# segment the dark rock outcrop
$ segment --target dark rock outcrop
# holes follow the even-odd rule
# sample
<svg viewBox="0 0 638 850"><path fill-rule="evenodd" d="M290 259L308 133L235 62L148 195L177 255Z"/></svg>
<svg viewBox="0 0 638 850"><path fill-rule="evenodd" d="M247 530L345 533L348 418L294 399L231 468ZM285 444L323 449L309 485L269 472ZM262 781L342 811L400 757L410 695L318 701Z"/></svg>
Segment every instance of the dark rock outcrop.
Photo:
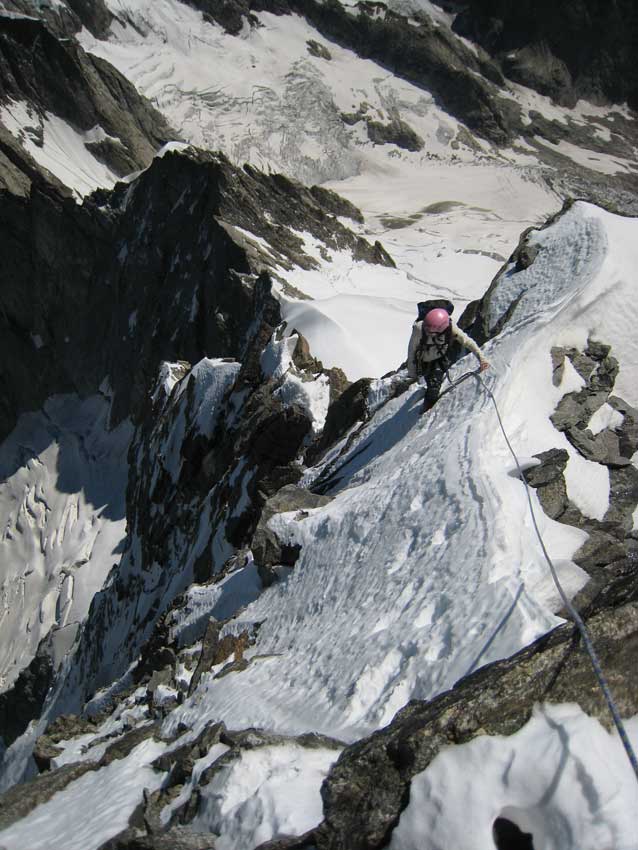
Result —
<svg viewBox="0 0 638 850"><path fill-rule="evenodd" d="M386 124L372 120L366 122L368 137L374 144L394 144L399 147L409 151L416 152L422 150L424 146L424 141L408 124L400 119L396 118Z"/></svg>
<svg viewBox="0 0 638 850"><path fill-rule="evenodd" d="M597 0L568 0L559 4L544 0L521 0L515 4L502 0L464 0L464 8L456 18L454 27L457 32L472 39L501 60L504 74L570 106L580 97L624 103L638 109L638 75L634 58L636 40L638 36L638 14L634 0L619 0L613 4Z"/></svg>
<svg viewBox="0 0 638 850"><path fill-rule="evenodd" d="M0 694L0 734L6 745L11 744L17 737L23 733L31 721L39 717L54 676L53 664L46 652L39 651L28 666L21 672L11 689Z"/></svg>
<svg viewBox="0 0 638 850"><path fill-rule="evenodd" d="M103 140L86 144L94 156L107 164L120 176L148 166L154 154L165 142L178 137L165 120L122 74L105 61L85 52L73 38L57 38L41 20L23 17L14 18L0 15L0 103L14 101L27 103L32 116L33 126L25 130L41 145L42 121L47 112L59 117L80 133L90 131L99 125L106 134Z"/></svg>
<svg viewBox="0 0 638 850"><path fill-rule="evenodd" d="M262 510L260 519L250 544L254 558L260 568L260 574L266 586L272 582L275 576L267 569L276 565L293 566L296 562L300 552L300 546L280 540L275 532L267 524L276 514L289 511L298 511L302 517L306 511L325 505L331 501L329 497L318 495L292 484L283 487L267 500Z"/></svg>

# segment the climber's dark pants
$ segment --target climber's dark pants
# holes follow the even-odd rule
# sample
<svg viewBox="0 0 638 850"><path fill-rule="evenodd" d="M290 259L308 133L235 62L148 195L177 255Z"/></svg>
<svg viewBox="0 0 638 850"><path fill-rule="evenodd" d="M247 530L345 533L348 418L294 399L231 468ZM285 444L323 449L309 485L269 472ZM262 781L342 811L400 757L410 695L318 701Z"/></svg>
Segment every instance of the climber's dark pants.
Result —
<svg viewBox="0 0 638 850"><path fill-rule="evenodd" d="M421 363L421 373L426 382L426 390L423 408L424 412L430 409L438 399L442 383L446 375L446 370L448 367L447 358L441 357L435 360Z"/></svg>

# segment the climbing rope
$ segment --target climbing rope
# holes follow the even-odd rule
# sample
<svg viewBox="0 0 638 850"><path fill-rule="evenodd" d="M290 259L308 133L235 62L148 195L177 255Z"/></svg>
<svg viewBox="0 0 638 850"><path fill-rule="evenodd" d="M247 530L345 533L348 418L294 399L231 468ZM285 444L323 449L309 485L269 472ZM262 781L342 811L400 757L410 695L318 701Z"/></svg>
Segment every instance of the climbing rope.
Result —
<svg viewBox="0 0 638 850"><path fill-rule="evenodd" d="M586 651L591 661L594 672L604 696L615 726L633 770L638 781L638 760L634 751L605 677L585 623L566 595L559 580L556 570L546 548L538 525L530 492L530 486L526 480L516 454L507 435L494 394L481 377L479 371L469 372L456 382L456 386L467 376L474 374L493 403L498 422L508 448L515 462L519 475L525 486L527 498L534 529L539 541L543 554L548 564L554 582L565 607L575 624L580 634Z"/></svg>

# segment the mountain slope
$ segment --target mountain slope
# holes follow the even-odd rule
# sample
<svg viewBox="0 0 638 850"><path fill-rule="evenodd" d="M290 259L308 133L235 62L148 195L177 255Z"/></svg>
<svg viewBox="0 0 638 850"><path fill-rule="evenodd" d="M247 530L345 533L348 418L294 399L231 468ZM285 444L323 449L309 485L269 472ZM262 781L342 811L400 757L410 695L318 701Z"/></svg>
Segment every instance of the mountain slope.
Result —
<svg viewBox="0 0 638 850"><path fill-rule="evenodd" d="M0 216L5 262L0 268L0 509L3 563L0 844L10 850L164 848L343 848L482 847L632 847L633 783L584 656L577 649L529 515L526 492L493 404L520 459L543 537L567 592L589 623L632 739L638 702L633 676L638 520L638 423L634 220L564 197L575 192L625 211L635 210L635 115L628 106L568 101L565 107L505 77L507 55L491 56L457 33L464 16L422 0L377 4L278 0L69 2L6 1L1 13ZM456 319L484 346L491 368L477 381L472 357L455 358L438 404L422 416L423 389L402 368L417 301L439 294L454 298ZM554 62L532 45L527 70ZM25 65L20 39L30 46L34 61Z"/></svg>

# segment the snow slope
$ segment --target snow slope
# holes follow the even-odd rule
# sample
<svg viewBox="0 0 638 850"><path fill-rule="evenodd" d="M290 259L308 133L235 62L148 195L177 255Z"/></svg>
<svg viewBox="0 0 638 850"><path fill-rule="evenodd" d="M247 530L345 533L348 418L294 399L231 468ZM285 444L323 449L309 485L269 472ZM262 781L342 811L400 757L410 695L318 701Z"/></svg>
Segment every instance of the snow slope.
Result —
<svg viewBox="0 0 638 850"><path fill-rule="evenodd" d="M31 661L41 640L55 627L54 660L58 664L73 642L79 624L87 614L94 593L102 587L111 568L121 560L119 545L125 537L125 493L128 474L126 455L133 428L127 423L109 432L107 428L109 405L100 395L83 401L70 395L50 398L41 412L25 414L0 449L0 558L2 562L0 625L0 681L3 689L10 686L22 668Z"/></svg>
<svg viewBox="0 0 638 850"><path fill-rule="evenodd" d="M422 390L417 386L383 406L338 461L327 483L335 501L303 518L282 514L270 521L281 538L302 544L302 556L288 580L268 590L242 614L242 620L264 621L254 652L260 656L248 669L223 682L203 680L196 694L166 720L170 731L182 721L197 728L215 718L292 733L313 729L351 741L386 723L409 698L429 699L484 663L510 655L557 623L558 601L530 523L524 493L497 425L491 402L472 379L443 397L428 417L420 417ZM508 433L521 459L548 448L565 447L575 463L570 482L571 497L585 499L590 485L588 466L547 419L562 395L574 388L573 375L567 370L561 387L551 385L551 346L584 344L589 336L611 344L622 366L615 391L635 404L638 349L633 330L638 316L633 290L637 224L579 203L535 239L542 248L534 264L515 278L526 291L508 327L486 348L493 367L485 376L494 390ZM538 507L544 539L567 591L573 594L586 582L586 575L570 560L586 533L547 519ZM455 365L453 376L472 366L468 357ZM322 471L308 472L308 483Z"/></svg>
<svg viewBox="0 0 638 850"><path fill-rule="evenodd" d="M107 139L120 143L118 139L109 136L99 125L86 132L79 132L58 116L51 114L42 115L25 102L11 101L0 106L0 121L20 142L33 159L72 189L78 199L100 187L112 188L119 179L116 174L90 152L84 143L99 142Z"/></svg>

